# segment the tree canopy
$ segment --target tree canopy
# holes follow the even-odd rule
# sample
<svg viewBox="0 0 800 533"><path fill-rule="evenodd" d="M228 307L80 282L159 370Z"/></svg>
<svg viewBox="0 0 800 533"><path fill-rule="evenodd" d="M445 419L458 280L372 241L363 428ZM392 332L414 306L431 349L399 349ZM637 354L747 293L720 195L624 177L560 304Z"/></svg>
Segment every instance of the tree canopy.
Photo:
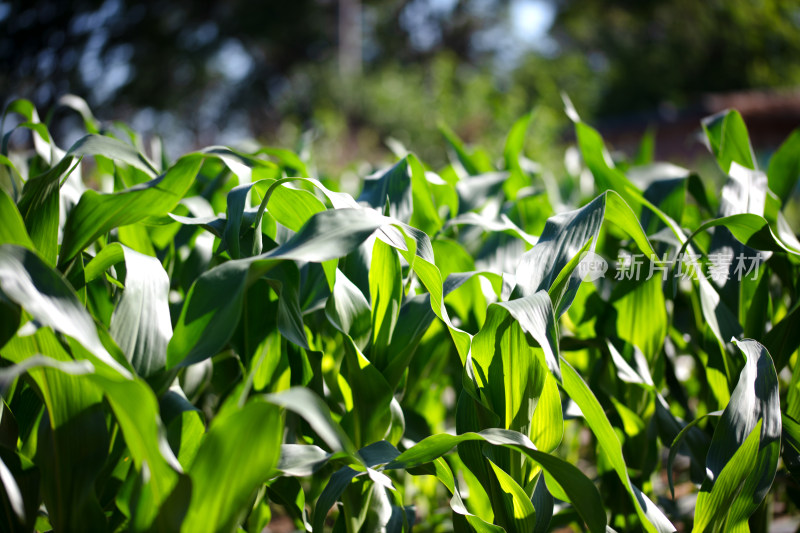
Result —
<svg viewBox="0 0 800 533"><path fill-rule="evenodd" d="M35 0L0 4L0 83L5 97L30 96L42 109L50 106L67 91L85 97L99 115L130 120L140 130L162 132L174 141L190 132L194 137L183 144L205 144L244 135L296 137L308 128L347 132L352 146L379 146L389 134L408 142L412 137L425 156L438 120L445 121L469 141L497 137L516 117L537 105L552 112L542 128L562 120L560 92L567 92L585 117L617 115L655 107L666 101L682 107L703 93L762 87L786 87L800 83L800 5L784 0L637 1L581 0L300 0L289 2L204 1L136 2L132 0ZM513 34L520 6L552 23L547 33L524 41ZM357 67L341 69L344 60Z"/></svg>

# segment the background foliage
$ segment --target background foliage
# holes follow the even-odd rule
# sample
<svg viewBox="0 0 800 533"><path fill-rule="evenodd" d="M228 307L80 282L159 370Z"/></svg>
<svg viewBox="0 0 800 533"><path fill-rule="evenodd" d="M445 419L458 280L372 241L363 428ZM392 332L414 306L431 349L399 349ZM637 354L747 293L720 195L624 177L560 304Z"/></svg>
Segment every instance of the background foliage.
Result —
<svg viewBox="0 0 800 533"><path fill-rule="evenodd" d="M4 97L30 97L40 108L50 108L62 94L73 93L85 98L99 116L125 119L144 134L164 135L170 156L217 142L236 143L248 136L293 147L307 129L319 132L318 160L334 173L356 161L386 162L385 139L395 137L436 165L445 164L443 144L435 129L441 120L465 139L501 150L503 137L516 119L535 106L542 108L527 149L539 159L554 158L546 149L569 127L561 112L560 91L567 91L586 117L628 117L631 113L663 110L650 116L653 122L663 121L670 113L697 106L703 94L769 87L792 88L800 81L800 14L796 2L769 1L705 2L586 2L579 0L453 0L261 2L131 2L124 0L38 1L0 3L0 86ZM55 133L67 146L80 136L77 122L62 120ZM343 20L344 6L361 16ZM634 124L640 136L648 123Z"/></svg>

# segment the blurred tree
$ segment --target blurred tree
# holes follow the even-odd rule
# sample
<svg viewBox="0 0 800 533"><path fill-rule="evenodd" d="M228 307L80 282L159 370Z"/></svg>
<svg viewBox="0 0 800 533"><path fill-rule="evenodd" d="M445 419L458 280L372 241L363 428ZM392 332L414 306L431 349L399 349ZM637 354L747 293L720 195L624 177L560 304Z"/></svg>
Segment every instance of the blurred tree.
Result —
<svg viewBox="0 0 800 533"><path fill-rule="evenodd" d="M177 150L254 135L289 143L308 127L321 127L336 138L327 151L349 160L367 156L393 135L424 155L442 153L435 122L442 119L469 141L502 142L502 135L516 117L538 104L544 109L535 123L538 138L548 142L563 122L559 92L566 90L585 117L651 108L666 100L681 105L703 92L800 83L800 7L797 1L775 0L370 0L164 1L106 0L0 0L0 98L28 97L45 110L67 91L85 97L99 116L127 119L139 130L161 132ZM520 39L516 17L527 12L535 17L557 12L549 38Z"/></svg>
<svg viewBox="0 0 800 533"><path fill-rule="evenodd" d="M367 66L374 68L393 63L406 64L429 60L445 48L465 62L475 59L470 42L475 33L498 23L505 15L502 0L484 0L478 10L470 0L441 0L375 1L363 6L358 0L308 0L253 2L234 0L223 2L176 0L166 2L123 0L46 0L0 2L0 83L6 93L33 95L38 104L45 106L66 90L85 96L94 108L123 105L161 109L196 109L213 93L218 101L221 85L236 85L224 91L227 106L249 109L272 98L283 89L286 76L299 67L336 60L337 43L345 73L358 72L362 45Z"/></svg>
<svg viewBox="0 0 800 533"><path fill-rule="evenodd" d="M14 0L10 3L0 0L0 98L27 97L46 110L63 93L71 92L84 97L99 115L127 119L140 129L158 129L174 138L191 133L190 145L217 142L230 130L258 135L272 135L288 119L302 129L335 113L343 114L349 129L379 124L378 136L386 137L390 129L407 124L401 101L389 109L363 100L392 101L392 95L414 98L414 91L433 89L434 82L397 91L397 85L420 76L436 76L434 62L444 50L449 60L464 66L464 84L475 77L465 72L478 70L491 81L492 50L474 44L475 36L507 21L507 3L503 0L307 0L252 2L233 0L223 2L174 0L166 2L123 0ZM395 79L386 96L382 82L386 76ZM411 119L430 117L430 108ZM458 93L458 76L449 80ZM407 71L408 79L393 74Z"/></svg>
<svg viewBox="0 0 800 533"><path fill-rule="evenodd" d="M558 14L551 32L562 50L575 50L585 55L603 87L597 110L606 115L651 108L666 100L681 107L703 93L737 90L758 87L785 87L800 84L800 4L795 0L557 0Z"/></svg>
<svg viewBox="0 0 800 533"><path fill-rule="evenodd" d="M78 0L67 2L56 0L35 0L0 5L0 84L8 97L14 94L31 97L41 106L46 106L66 91L84 96L94 108L104 112L121 107L167 109L198 122L223 119L228 108L259 110L253 103L262 102L277 90L281 75L298 64L327 60L336 39L336 5L311 0L275 1L254 3L239 1L222 2L175 0L168 2L141 2L130 0Z"/></svg>
<svg viewBox="0 0 800 533"><path fill-rule="evenodd" d="M166 135L176 151L247 135L268 136L321 126L341 138L338 148L366 143L374 148L390 134L426 147L433 142L437 117L476 139L491 119L487 104L501 96L491 70L496 51L479 39L508 21L508 1L499 0L309 0L250 2L95 0L15 0L10 3L0 0L0 98L27 97L46 110L60 95L70 92L83 96L100 116L126 119L139 130L154 130ZM455 98L460 107L444 102ZM475 100L458 102L462 96Z"/></svg>

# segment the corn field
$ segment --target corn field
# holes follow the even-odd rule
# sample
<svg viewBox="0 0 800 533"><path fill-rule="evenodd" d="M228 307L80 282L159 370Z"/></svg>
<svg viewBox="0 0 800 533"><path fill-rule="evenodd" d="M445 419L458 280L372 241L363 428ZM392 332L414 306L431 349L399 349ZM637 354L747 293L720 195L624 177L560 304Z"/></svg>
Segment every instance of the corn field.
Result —
<svg viewBox="0 0 800 533"><path fill-rule="evenodd" d="M768 531L773 520L796 513L800 502L800 243L784 212L800 176L800 129L766 161L755 157L742 116L732 110L697 124L725 180L719 184L691 169L652 160L652 138L645 138L636 158L611 157L600 135L566 102L580 156L562 170L544 168L523 154L531 113L513 124L502 155L467 146L442 125L450 164L434 170L395 141L396 163L362 179L355 195L315 168L311 146L240 151L216 145L168 161L156 140L145 140L123 124L97 121L83 100L68 96L60 103L81 115L86 134L65 151L54 143L48 123L27 100L16 100L5 109L0 152L0 475L2 531L68 531L261 532L267 530L333 532Z"/></svg>

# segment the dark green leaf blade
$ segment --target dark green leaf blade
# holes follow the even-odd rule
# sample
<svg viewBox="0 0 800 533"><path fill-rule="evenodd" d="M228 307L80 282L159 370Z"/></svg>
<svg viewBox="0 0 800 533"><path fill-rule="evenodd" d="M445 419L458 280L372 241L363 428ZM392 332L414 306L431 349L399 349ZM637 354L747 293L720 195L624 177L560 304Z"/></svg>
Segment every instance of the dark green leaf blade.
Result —
<svg viewBox="0 0 800 533"><path fill-rule="evenodd" d="M166 362L166 350L172 331L168 299L170 280L158 259L140 253L123 246L126 267L125 288L111 318L111 323L109 332L128 359L138 375L147 378L162 370Z"/></svg>
<svg viewBox="0 0 800 533"><path fill-rule="evenodd" d="M187 471L192 481L192 492L191 503L181 530L189 532L204 530L219 531L232 531L256 490L268 479L277 463L282 435L282 422L277 407L256 398L250 401L242 408L220 416L215 419L203 440L192 464Z"/></svg>
<svg viewBox="0 0 800 533"><path fill-rule="evenodd" d="M767 173L768 177L768 185L770 190L775 193L784 205L794 189L800 176L800 129L794 131L771 157Z"/></svg>
<svg viewBox="0 0 800 533"><path fill-rule="evenodd" d="M195 178L203 159L202 154L190 154L181 158L161 176L141 185L117 193L103 194L90 190L85 192L78 203L68 216L64 229L64 235L59 256L59 264L64 265L101 235L115 227L136 223L148 217L164 215L178 204Z"/></svg>

